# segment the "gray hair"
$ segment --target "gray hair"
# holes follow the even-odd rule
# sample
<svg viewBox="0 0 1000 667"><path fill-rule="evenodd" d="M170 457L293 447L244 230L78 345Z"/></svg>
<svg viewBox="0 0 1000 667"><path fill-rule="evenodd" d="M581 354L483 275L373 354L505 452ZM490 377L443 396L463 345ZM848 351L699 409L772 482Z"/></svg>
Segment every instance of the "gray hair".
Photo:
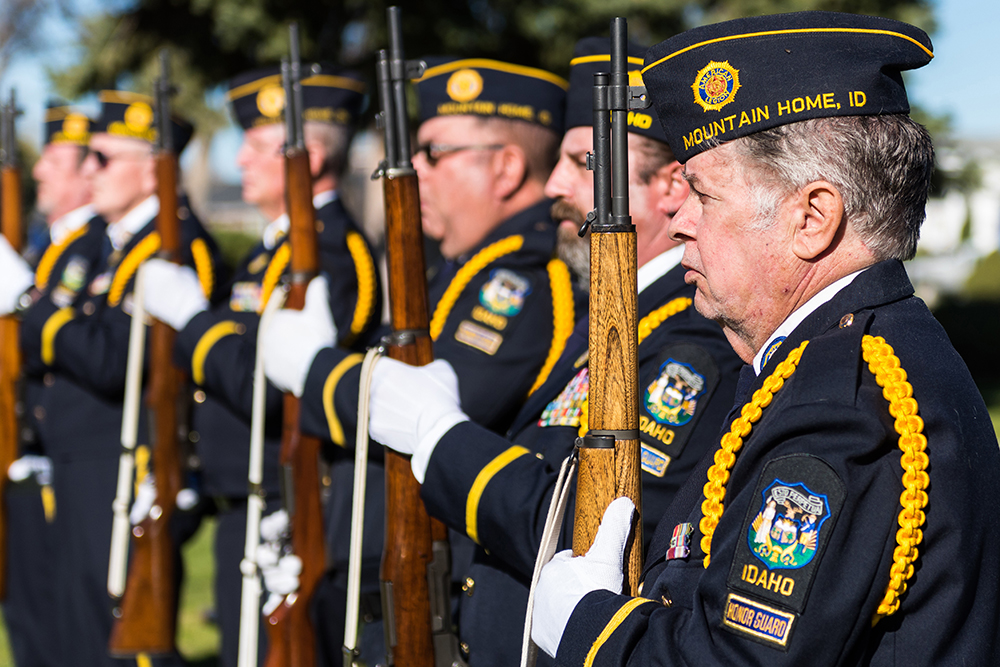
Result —
<svg viewBox="0 0 1000 667"><path fill-rule="evenodd" d="M836 117L806 120L762 131L733 141L737 154L744 158L744 172L753 171L757 178L747 178L757 210L757 221L764 226L772 220L782 200L810 182L826 180L838 189L844 201L845 219L878 260L893 258L905 260L913 257L923 220L934 160L933 146L927 130L906 115Z"/></svg>
<svg viewBox="0 0 1000 667"><path fill-rule="evenodd" d="M348 151L353 132L351 128L345 126L315 121L305 121L303 129L306 142L319 144L324 159L318 176L323 176L328 174L338 177L342 174L347 165Z"/></svg>

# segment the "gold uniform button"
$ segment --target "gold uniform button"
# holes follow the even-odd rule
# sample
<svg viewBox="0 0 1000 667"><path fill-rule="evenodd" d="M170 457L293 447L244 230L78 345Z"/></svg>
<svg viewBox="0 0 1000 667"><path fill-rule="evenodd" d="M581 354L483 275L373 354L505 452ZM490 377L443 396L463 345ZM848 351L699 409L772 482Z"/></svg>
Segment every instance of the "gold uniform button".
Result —
<svg viewBox="0 0 1000 667"><path fill-rule="evenodd" d="M839 328L843 329L849 327L853 324L854 319L854 315L852 313L848 313L842 317L839 324Z"/></svg>
<svg viewBox="0 0 1000 667"><path fill-rule="evenodd" d="M193 397L195 402L201 404L199 403L204 403L207 397L205 392L202 390L195 390Z"/></svg>
<svg viewBox="0 0 1000 667"><path fill-rule="evenodd" d="M198 443L200 439L200 434L196 431L192 430L188 436L189 441L193 443Z"/></svg>
<svg viewBox="0 0 1000 667"><path fill-rule="evenodd" d="M461 642L459 646L460 649L465 656L468 657L470 653L470 648L467 642Z"/></svg>
<svg viewBox="0 0 1000 667"><path fill-rule="evenodd" d="M45 409L41 406L36 406L33 411L34 418L38 421L42 421L46 418L46 413Z"/></svg>
<svg viewBox="0 0 1000 667"><path fill-rule="evenodd" d="M51 373L46 373L43 377L43 384L47 387L51 387L54 385L55 381L54 375Z"/></svg>
<svg viewBox="0 0 1000 667"><path fill-rule="evenodd" d="M462 586L462 590L470 597L473 595L475 584L474 580L470 577L466 577Z"/></svg>
<svg viewBox="0 0 1000 667"><path fill-rule="evenodd" d="M96 308L93 302L89 301L83 304L82 310L85 315L90 316L94 314Z"/></svg>

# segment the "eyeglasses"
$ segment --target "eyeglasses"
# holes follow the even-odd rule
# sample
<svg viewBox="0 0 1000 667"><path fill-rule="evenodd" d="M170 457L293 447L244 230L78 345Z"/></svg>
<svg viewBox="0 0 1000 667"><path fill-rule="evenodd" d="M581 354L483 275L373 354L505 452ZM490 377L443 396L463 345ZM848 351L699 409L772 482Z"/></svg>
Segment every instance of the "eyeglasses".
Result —
<svg viewBox="0 0 1000 667"><path fill-rule="evenodd" d="M129 152L110 155L97 150L90 150L90 154L94 156L98 164L98 169L101 170L105 169L113 160L125 158L139 158L147 155L146 153L134 152Z"/></svg>
<svg viewBox="0 0 1000 667"><path fill-rule="evenodd" d="M449 155L464 151L475 150L498 150L505 147L505 144L476 144L459 146L455 145L431 143L425 143L417 146L413 156L423 153L428 164L432 167L436 166L441 159Z"/></svg>

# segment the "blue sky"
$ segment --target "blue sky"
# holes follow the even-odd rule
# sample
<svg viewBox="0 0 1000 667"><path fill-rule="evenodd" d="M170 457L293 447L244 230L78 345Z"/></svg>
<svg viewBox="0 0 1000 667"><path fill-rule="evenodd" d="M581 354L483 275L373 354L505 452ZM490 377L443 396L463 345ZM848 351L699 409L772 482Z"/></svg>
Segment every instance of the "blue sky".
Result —
<svg viewBox="0 0 1000 667"><path fill-rule="evenodd" d="M935 114L951 114L955 134L964 138L1000 140L1000 55L996 30L1000 23L1000 0L935 0L938 31L932 37L936 56L929 65L908 75L907 86L912 100ZM49 89L45 68L46 64L59 68L71 64L76 53L72 45L72 30L57 20L49 20L44 31L49 44L36 55L14 59L0 81L0 90L5 99L12 86L16 87L21 107L26 111L18 130L27 138L36 142L40 141L42 111ZM238 133L234 130L219 136L213 151L213 165L223 178L231 181L239 177L232 164L238 142ZM77 0L77 5L85 13L100 6L99 0ZM83 101L96 112L96 100Z"/></svg>

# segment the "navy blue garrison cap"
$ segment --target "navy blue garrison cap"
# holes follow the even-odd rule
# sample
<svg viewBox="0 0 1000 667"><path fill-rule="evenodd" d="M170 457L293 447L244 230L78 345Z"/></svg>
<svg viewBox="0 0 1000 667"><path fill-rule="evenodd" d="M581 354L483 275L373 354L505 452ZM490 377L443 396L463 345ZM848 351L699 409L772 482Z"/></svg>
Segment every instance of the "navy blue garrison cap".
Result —
<svg viewBox="0 0 1000 667"><path fill-rule="evenodd" d="M574 127L593 125L593 74L603 72L610 72L610 38L588 37L577 42L570 65L570 86L568 94L565 126L567 130ZM652 107L642 110L630 111L627 116L627 130L666 143L666 137ZM640 71L646 49L630 42L628 46L628 66L630 85L643 85Z"/></svg>
<svg viewBox="0 0 1000 667"><path fill-rule="evenodd" d="M92 121L89 117L62 103L54 102L47 106L45 117L45 144L71 144L79 146L87 146L89 142Z"/></svg>
<svg viewBox="0 0 1000 667"><path fill-rule="evenodd" d="M365 106L367 87L359 74L322 63L302 65L301 79L304 120L351 126L355 123ZM279 67L274 66L244 73L231 80L227 96L232 105L236 121L244 130L263 125L284 122L285 96Z"/></svg>
<svg viewBox="0 0 1000 667"><path fill-rule="evenodd" d="M539 125L562 135L568 82L560 77L544 70L487 59L459 59L439 57L424 58L428 67L421 78L414 80L419 100L421 122L437 116L468 115L519 120Z"/></svg>
<svg viewBox="0 0 1000 667"><path fill-rule="evenodd" d="M674 154L682 162L709 148L708 139L727 141L774 127L812 118L909 113L909 106L900 72L924 66L933 58L931 41L921 29L886 18L826 12L803 12L739 19L692 29L652 47L647 53L642 74Z"/></svg>
<svg viewBox="0 0 1000 667"><path fill-rule="evenodd" d="M91 133L103 133L137 139L155 144L157 137L157 130L154 120L154 98L132 92L106 90L99 93L99 100L101 104L100 115L91 128ZM172 114L171 121L174 151L180 154L193 134L193 126Z"/></svg>

